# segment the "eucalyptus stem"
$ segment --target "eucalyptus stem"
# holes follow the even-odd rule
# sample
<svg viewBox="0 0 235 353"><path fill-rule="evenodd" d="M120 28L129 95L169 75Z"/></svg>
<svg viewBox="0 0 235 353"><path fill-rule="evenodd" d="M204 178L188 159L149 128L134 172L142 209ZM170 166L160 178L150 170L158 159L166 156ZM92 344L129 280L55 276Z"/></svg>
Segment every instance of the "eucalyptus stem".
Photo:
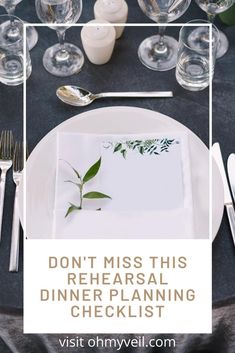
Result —
<svg viewBox="0 0 235 353"><path fill-rule="evenodd" d="M80 202L79 209L82 209L83 203L83 185L84 187L83 181L80 186Z"/></svg>

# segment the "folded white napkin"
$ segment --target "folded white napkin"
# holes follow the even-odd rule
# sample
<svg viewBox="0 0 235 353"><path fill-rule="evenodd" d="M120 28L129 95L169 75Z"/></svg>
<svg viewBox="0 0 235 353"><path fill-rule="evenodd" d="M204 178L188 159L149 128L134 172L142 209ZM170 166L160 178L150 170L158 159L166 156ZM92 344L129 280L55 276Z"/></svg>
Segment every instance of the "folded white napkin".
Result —
<svg viewBox="0 0 235 353"><path fill-rule="evenodd" d="M188 238L194 238L191 181L187 134L170 132L165 134L131 135L101 135L70 133L57 133L57 166L55 200L54 217L54 237L59 238ZM84 178L88 170L94 165L99 167L96 175L84 183L82 194L90 198L83 198L82 205L82 210L75 210L65 216L71 204L80 207L80 190L78 184L82 184L74 170L78 172L80 177ZM103 198L93 199L94 196L102 196Z"/></svg>

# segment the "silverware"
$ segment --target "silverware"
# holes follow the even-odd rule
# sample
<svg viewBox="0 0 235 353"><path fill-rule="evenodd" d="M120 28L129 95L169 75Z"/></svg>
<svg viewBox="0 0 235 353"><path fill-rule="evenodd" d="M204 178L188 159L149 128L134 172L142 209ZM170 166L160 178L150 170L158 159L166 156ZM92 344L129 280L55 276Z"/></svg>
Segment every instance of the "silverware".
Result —
<svg viewBox="0 0 235 353"><path fill-rule="evenodd" d="M151 98L169 97L173 97L173 91L166 91L144 92L110 92L94 94L85 89L80 87L67 85L68 86L62 86L57 89L56 94L59 99L65 103L74 106L86 106L90 104L95 100L101 98L113 97L120 98L147 98L153 97Z"/></svg>
<svg viewBox="0 0 235 353"><path fill-rule="evenodd" d="M227 165L229 180L234 202L235 204L235 154L230 154L229 159L228 157Z"/></svg>
<svg viewBox="0 0 235 353"><path fill-rule="evenodd" d="M12 131L8 130L4 130L1 134L0 143L0 167L1 171L0 188L0 241L1 239L2 220L3 216L3 210L5 191L6 175L8 170L11 168L12 164L13 148L14 148L13 137Z"/></svg>
<svg viewBox="0 0 235 353"><path fill-rule="evenodd" d="M13 159L13 179L16 186L15 193L14 203L13 218L12 226L11 243L10 257L9 270L11 272L18 272L19 255L20 223L19 217L18 202L18 188L21 180L22 172L24 164L24 151L22 143L16 142Z"/></svg>
<svg viewBox="0 0 235 353"><path fill-rule="evenodd" d="M219 168L223 183L224 191L224 204L226 208L228 218L232 235L235 246L235 213L231 195L229 188L228 181L226 175L224 166L220 147L219 143L215 143L212 147L212 152L213 156L216 161Z"/></svg>

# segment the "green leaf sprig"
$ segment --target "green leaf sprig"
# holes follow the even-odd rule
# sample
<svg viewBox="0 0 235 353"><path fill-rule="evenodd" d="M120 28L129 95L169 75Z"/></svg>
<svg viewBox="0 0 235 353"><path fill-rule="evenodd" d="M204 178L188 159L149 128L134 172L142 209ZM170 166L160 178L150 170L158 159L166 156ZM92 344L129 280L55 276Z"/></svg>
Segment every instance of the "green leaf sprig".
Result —
<svg viewBox="0 0 235 353"><path fill-rule="evenodd" d="M66 217L73 212L76 211L82 210L83 206L83 203L84 199L111 199L111 197L103 193L96 191L91 191L84 194L84 185L92 179L97 175L100 169L101 165L101 157L96 163L91 166L85 174L83 178L80 174L71 164L66 161L65 162L70 166L74 173L77 179L77 183L71 180L66 180L65 182L74 184L78 189L79 191L79 205L74 205L73 203L69 203L70 205L66 213L65 217ZM100 210L102 209L97 209Z"/></svg>

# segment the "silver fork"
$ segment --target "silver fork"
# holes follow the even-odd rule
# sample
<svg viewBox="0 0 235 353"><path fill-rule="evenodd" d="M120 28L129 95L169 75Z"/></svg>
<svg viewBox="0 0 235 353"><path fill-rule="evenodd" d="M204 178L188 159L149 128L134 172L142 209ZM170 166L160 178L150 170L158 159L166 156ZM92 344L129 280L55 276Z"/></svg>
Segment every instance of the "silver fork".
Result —
<svg viewBox="0 0 235 353"><path fill-rule="evenodd" d="M22 176L22 172L24 165L24 151L23 144L19 142L16 142L14 151L13 162L13 179L16 185L15 194L14 204L13 219L12 225L11 244L10 256L9 271L12 272L18 272L19 256L19 248L20 232L19 234L20 228L19 214L18 205L18 189L20 181Z"/></svg>
<svg viewBox="0 0 235 353"><path fill-rule="evenodd" d="M2 220L3 214L3 210L5 191L6 175L8 170L11 168L12 164L13 149L14 147L13 136L12 131L8 130L4 130L1 134L0 143L0 168L2 172L1 171L0 188L0 241L1 239Z"/></svg>

